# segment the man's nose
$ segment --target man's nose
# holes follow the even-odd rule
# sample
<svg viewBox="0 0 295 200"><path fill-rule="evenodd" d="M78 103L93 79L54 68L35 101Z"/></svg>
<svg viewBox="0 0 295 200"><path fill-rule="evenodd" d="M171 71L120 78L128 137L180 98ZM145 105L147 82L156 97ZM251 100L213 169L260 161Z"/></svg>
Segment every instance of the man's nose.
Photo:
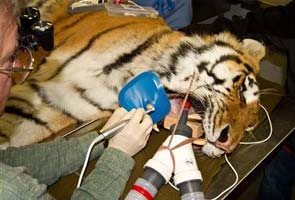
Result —
<svg viewBox="0 0 295 200"><path fill-rule="evenodd" d="M21 59L15 58L14 65L14 67L20 68L22 66L22 62L19 60Z"/></svg>

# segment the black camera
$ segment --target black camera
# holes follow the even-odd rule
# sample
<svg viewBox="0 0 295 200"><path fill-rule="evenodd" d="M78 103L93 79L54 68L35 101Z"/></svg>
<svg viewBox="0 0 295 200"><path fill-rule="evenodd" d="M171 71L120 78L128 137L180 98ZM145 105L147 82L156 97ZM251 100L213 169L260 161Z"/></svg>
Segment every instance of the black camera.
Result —
<svg viewBox="0 0 295 200"><path fill-rule="evenodd" d="M38 46L41 46L44 50L49 51L53 49L54 47L54 28L52 23L48 21L40 20L40 12L38 8L34 7L26 7L21 10L20 21L19 33L20 37L19 39L20 45L26 46L36 51L38 50Z"/></svg>

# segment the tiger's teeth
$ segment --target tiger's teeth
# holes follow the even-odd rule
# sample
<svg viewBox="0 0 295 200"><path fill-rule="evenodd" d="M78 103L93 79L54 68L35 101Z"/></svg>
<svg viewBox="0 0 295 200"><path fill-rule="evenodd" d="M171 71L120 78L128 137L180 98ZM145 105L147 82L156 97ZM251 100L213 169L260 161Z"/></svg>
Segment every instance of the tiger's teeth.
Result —
<svg viewBox="0 0 295 200"><path fill-rule="evenodd" d="M154 125L153 126L153 130L157 132L158 134L160 131L157 124L156 124Z"/></svg>
<svg viewBox="0 0 295 200"><path fill-rule="evenodd" d="M202 118L199 114L193 113L195 114L190 114L188 115L188 119L193 120L202 120Z"/></svg>

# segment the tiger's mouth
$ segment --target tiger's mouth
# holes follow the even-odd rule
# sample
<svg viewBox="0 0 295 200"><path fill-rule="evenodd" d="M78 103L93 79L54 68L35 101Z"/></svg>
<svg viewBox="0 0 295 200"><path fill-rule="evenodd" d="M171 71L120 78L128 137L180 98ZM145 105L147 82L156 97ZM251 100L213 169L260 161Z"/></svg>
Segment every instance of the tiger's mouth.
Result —
<svg viewBox="0 0 295 200"><path fill-rule="evenodd" d="M207 105L208 107L208 102L205 102L193 97L189 97L189 100L191 104L191 107L189 113L187 125L191 127L193 131L193 135L192 136L196 138L207 138L203 126L203 117L206 110ZM180 95L175 95L171 94L173 95L169 95L169 97L171 105L171 111L165 119L169 118L169 124L165 127L165 123L164 121L164 126L165 128L169 129L169 125L175 124L178 116L181 110L181 108L184 97ZM231 152L232 150L233 149L229 148L232 144L232 141L230 136L227 132L223 131L222 131L219 137L216 141L211 141L207 139L207 143L208 142L212 144L218 148L223 150L227 152Z"/></svg>
<svg viewBox="0 0 295 200"><path fill-rule="evenodd" d="M191 104L191 107L189 111L189 115L192 116L188 118L191 120L194 120L201 124L203 117L203 116L207 106L206 107L207 102L202 102L202 101L198 99L193 97L189 97L189 100ZM169 94L169 98L171 105L171 111L169 114L175 115L179 115L184 97L184 96L181 95Z"/></svg>
<svg viewBox="0 0 295 200"><path fill-rule="evenodd" d="M187 124L192 128L193 132L193 137L197 138L205 136L204 135L203 124L202 122L204 113L206 108L203 102L195 98L190 97L189 100L191 104L191 107L189 111L188 121ZM171 110L164 120L164 128L169 129L170 126L176 123L177 119L178 116L181 110L182 105L184 97L184 96L180 95L168 94L171 106Z"/></svg>

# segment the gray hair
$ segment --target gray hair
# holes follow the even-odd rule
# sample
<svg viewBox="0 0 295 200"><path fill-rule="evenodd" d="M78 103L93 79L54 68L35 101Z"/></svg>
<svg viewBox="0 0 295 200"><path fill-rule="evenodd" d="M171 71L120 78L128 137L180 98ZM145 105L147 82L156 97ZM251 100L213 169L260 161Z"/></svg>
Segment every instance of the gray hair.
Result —
<svg viewBox="0 0 295 200"><path fill-rule="evenodd" d="M20 7L25 3L21 0L0 0L0 12L4 14L8 17L8 21L10 19L16 19L19 15Z"/></svg>
<svg viewBox="0 0 295 200"><path fill-rule="evenodd" d="M4 28L5 30L4 24L7 24L14 23L12 22L18 20L19 15L21 6L23 6L25 2L22 0L0 0L0 39L0 44L2 44L4 38L3 37L3 32L2 28Z"/></svg>

